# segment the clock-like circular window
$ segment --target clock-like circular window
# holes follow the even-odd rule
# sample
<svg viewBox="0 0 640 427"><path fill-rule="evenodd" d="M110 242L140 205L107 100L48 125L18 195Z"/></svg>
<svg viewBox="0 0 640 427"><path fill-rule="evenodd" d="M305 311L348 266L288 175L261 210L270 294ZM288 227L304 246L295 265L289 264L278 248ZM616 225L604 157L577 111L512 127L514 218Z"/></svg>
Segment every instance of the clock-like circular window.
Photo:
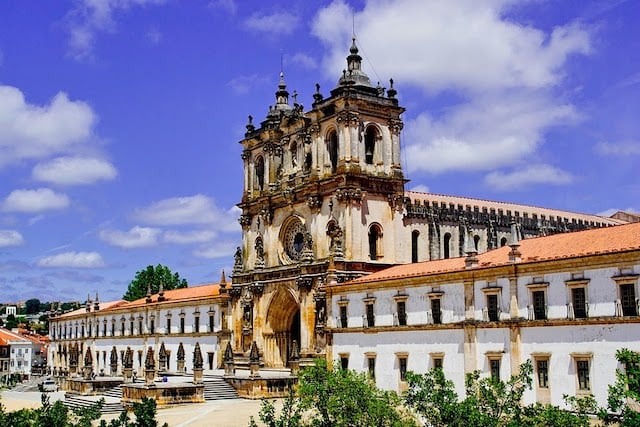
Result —
<svg viewBox="0 0 640 427"><path fill-rule="evenodd" d="M306 230L304 226L300 220L296 218L296 219L289 221L285 228L281 238L284 249L289 258L293 261L296 261L300 259L304 246L304 242Z"/></svg>

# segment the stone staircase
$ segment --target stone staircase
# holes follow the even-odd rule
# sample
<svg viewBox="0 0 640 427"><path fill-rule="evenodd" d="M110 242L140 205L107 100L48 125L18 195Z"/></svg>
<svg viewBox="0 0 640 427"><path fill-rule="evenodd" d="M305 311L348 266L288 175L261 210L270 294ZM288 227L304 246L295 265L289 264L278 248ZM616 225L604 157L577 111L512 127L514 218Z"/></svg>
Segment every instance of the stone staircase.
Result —
<svg viewBox="0 0 640 427"><path fill-rule="evenodd" d="M122 389L121 385L118 385L118 386L111 388L107 390L102 393L105 397L109 397L114 398L120 400L122 397Z"/></svg>
<svg viewBox="0 0 640 427"><path fill-rule="evenodd" d="M64 405L71 409L83 409L95 405L97 401L78 395L66 393L65 395L65 399L63 402ZM101 414L106 414L119 413L125 409L120 402L105 402L101 410Z"/></svg>
<svg viewBox="0 0 640 427"><path fill-rule="evenodd" d="M203 377L204 393L204 397L206 401L228 399L235 399L239 398L237 391L221 377Z"/></svg>

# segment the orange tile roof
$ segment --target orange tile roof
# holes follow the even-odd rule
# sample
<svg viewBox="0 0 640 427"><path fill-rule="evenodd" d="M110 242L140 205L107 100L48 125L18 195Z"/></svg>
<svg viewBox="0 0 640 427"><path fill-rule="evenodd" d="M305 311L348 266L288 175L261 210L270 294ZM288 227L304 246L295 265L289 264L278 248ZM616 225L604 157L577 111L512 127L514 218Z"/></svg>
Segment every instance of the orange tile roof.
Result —
<svg viewBox="0 0 640 427"><path fill-rule="evenodd" d="M612 253L634 250L640 250L640 223L628 224L569 233L563 233L550 236L525 239L520 242L521 263L572 258L590 255ZM465 270L465 257L454 258L399 265L367 275L343 284L332 286L339 287L345 285L385 281L394 279L416 277ZM478 268L499 266L509 264L509 257L510 247L506 246L501 248L486 252L478 255Z"/></svg>
<svg viewBox="0 0 640 427"><path fill-rule="evenodd" d="M217 284L208 284L164 291L165 301L158 302L158 294L151 295L151 302L147 304L146 297L141 298L130 302L124 300L120 300L107 302L100 302L100 307L99 312L101 313L126 310L150 304L161 304L195 300L210 297L220 296L219 289L221 285ZM60 315L55 319L61 319L78 315L83 315L87 313L85 307ZM90 313L95 313L92 303Z"/></svg>
<svg viewBox="0 0 640 427"><path fill-rule="evenodd" d="M432 193L427 193L408 191L404 193L414 204L417 200L423 202L425 201L450 204L477 207L481 210L484 207L491 209L516 212L519 212L519 216L524 216L525 212L530 218L535 213L537 216L544 215L548 218L554 218L559 217L578 220L598 222L611 225L623 224L629 222L620 219L589 214L571 212L520 204L471 198L467 197L444 195Z"/></svg>
<svg viewBox="0 0 640 427"><path fill-rule="evenodd" d="M185 301L218 296L220 285L218 284L208 284L164 291L165 300L159 303ZM158 303L158 294L152 294L150 303L146 303L146 297L142 298L114 307L114 309L128 309L154 303Z"/></svg>
<svg viewBox="0 0 640 427"><path fill-rule="evenodd" d="M10 341L15 341L30 342L29 340L16 333L15 333L10 330L4 328L0 328L0 345L8 345L9 340Z"/></svg>

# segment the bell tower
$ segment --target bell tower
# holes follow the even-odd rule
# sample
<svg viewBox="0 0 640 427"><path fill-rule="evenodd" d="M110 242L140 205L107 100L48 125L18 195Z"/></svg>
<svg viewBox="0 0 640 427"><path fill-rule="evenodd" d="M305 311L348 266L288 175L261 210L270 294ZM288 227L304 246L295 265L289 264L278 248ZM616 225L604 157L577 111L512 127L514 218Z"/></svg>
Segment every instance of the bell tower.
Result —
<svg viewBox="0 0 640 427"><path fill-rule="evenodd" d="M295 340L301 357L315 357L323 352L325 343L324 329L331 317L324 300L324 285L330 280L345 281L396 263L396 245L403 244L397 233L402 227L403 194L405 181L400 162L401 115L404 110L398 103L392 81L389 89L373 86L361 67L362 61L354 38L347 57L347 66L326 99L317 84L311 109L305 113L294 92L292 105L282 72L273 103L265 119L257 127L250 116L243 144L244 185L241 203L242 246L237 249L231 290L235 320L235 351L246 353L254 340L263 353L266 366L285 366Z"/></svg>

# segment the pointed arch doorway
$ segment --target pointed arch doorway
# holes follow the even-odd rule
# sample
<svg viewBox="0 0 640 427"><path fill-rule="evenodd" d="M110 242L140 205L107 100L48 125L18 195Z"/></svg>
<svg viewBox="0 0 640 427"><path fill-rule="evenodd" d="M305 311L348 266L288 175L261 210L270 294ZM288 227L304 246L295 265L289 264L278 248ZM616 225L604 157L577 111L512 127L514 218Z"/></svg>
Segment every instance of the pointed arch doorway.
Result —
<svg viewBox="0 0 640 427"><path fill-rule="evenodd" d="M300 312L299 303L295 295L289 290L280 289L276 294L271 301L267 313L267 319L264 337L265 349L264 353L266 366L275 367L287 367L292 344L294 340L300 345L301 328L300 321Z"/></svg>

